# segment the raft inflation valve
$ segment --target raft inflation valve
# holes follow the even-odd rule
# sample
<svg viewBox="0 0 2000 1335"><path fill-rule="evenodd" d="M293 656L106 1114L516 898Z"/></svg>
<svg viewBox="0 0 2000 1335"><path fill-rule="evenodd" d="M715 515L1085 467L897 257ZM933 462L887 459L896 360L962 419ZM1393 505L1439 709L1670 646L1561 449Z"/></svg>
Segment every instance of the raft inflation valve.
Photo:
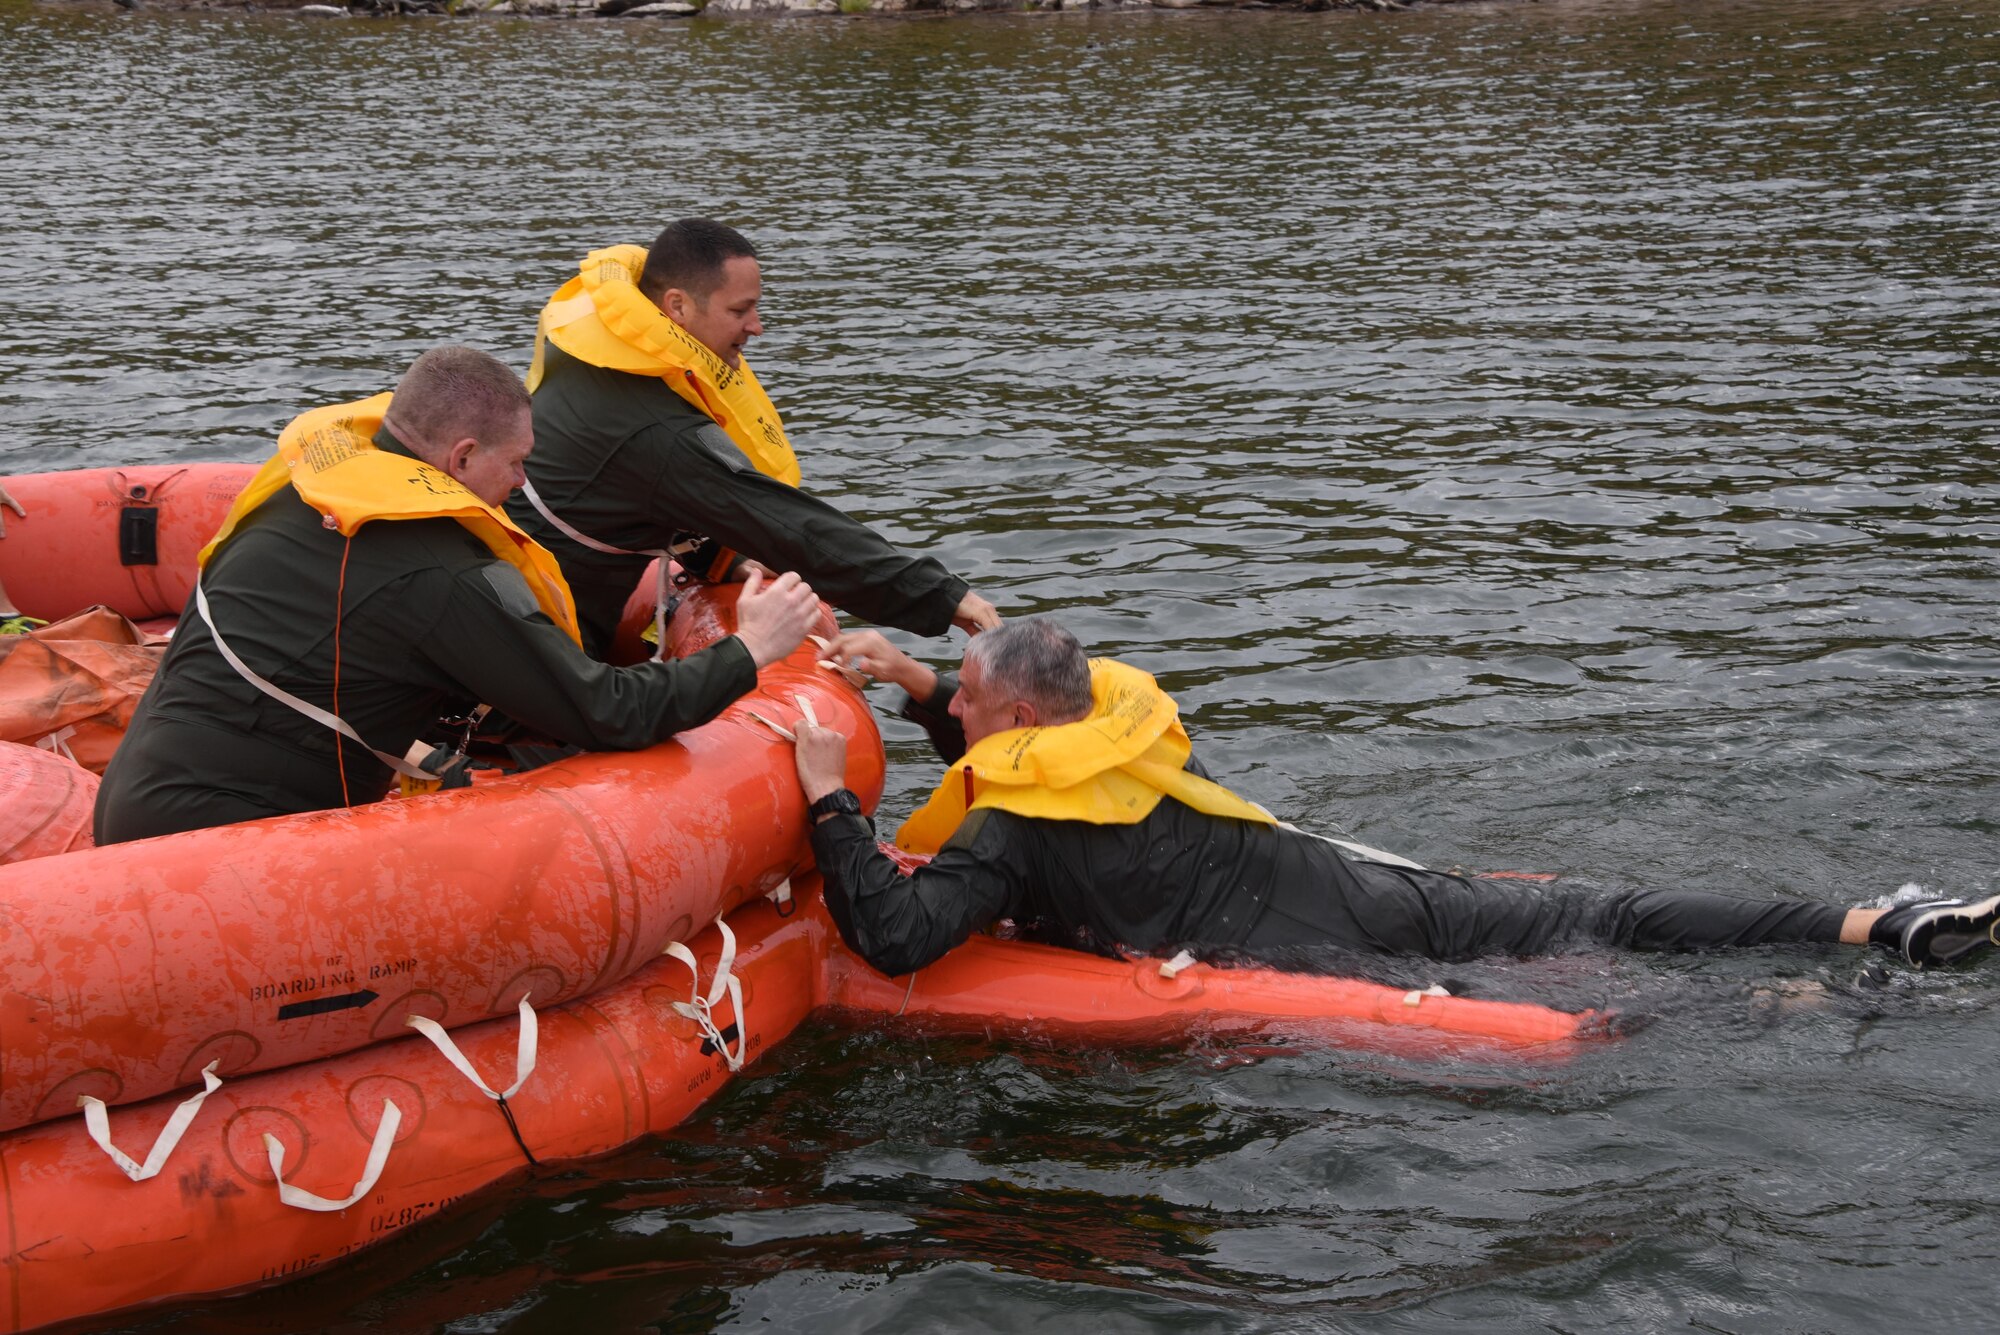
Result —
<svg viewBox="0 0 2000 1335"><path fill-rule="evenodd" d="M179 1142L206 1098L222 1085L222 1080L214 1074L219 1058L202 1069L204 1089L180 1104L160 1132L143 1165L136 1162L110 1142L107 1107L102 1100L90 1095L80 1095L78 1099L90 1138L135 1182L143 1181L156 1175Z"/></svg>
<svg viewBox="0 0 2000 1335"><path fill-rule="evenodd" d="M742 1070L747 1043L747 1018L744 1014L741 983L732 973L737 951L736 938L725 920L719 917L714 921L723 942L712 984L706 998L701 993L698 961L690 949L681 942L670 943L662 953L686 965L694 976L690 1002L671 1002L673 1012L693 1021L708 1043L721 1054L731 1072ZM726 993L729 997L736 1017L737 1050L732 1053L723 1034L713 1019L713 1008Z"/></svg>
<svg viewBox="0 0 2000 1335"><path fill-rule="evenodd" d="M263 1137L271 1169L277 1181L280 1198L283 1203L300 1209L319 1212L338 1212L355 1204L373 1188L380 1176L401 1121L401 1111L393 1101L384 1099L382 1116L360 1178L349 1196L339 1201L330 1200L284 1182L282 1168L285 1151L281 1141L267 1132Z"/></svg>
<svg viewBox="0 0 2000 1335"><path fill-rule="evenodd" d="M526 1144L507 1100L521 1089L536 1066L538 1041L538 1020L527 994L519 1002L520 1027L516 1061L516 1080L506 1090L497 1092L486 1084L442 1026L428 1017L413 1014L406 1018L406 1024L428 1039L454 1067L487 1097L495 1102L518 1146L531 1165L539 1162Z"/></svg>

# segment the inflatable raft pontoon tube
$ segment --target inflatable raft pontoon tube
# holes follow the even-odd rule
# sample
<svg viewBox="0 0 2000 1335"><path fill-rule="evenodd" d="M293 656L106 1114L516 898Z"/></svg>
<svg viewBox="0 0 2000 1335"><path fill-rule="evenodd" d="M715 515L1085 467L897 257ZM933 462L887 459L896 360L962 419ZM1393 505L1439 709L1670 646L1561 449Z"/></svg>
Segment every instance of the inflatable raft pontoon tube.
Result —
<svg viewBox="0 0 2000 1335"><path fill-rule="evenodd" d="M829 922L818 912L779 913L764 905L738 914L734 962L716 987L726 941L714 926L690 940L693 969L677 958L657 959L615 988L538 1013L530 1030L515 1016L475 1025L448 1036L485 1089L455 1067L441 1048L417 1035L290 1069L225 1082L197 1106L155 1175L136 1181L98 1145L81 1117L48 1122L0 1137L6 1264L0 1267L0 1330L21 1331L56 1322L277 1283L330 1265L530 1166L603 1153L676 1125L726 1084L734 1060L751 1060L786 1036L816 1004ZM172 1097L113 1113L110 1139L141 1172L183 1103ZM489 1094L506 1092L523 1066L523 1035L531 1036L533 1067L502 1105Z"/></svg>
<svg viewBox="0 0 2000 1335"><path fill-rule="evenodd" d="M224 1079L332 1055L400 1035L412 1013L451 1028L513 1011L526 996L536 1008L602 989L734 906L774 890L810 858L791 749L748 718L751 710L789 723L807 699L822 720L856 737L849 784L872 803L881 790L881 747L866 703L850 685L816 666L811 644L760 674L759 688L711 723L641 752L588 754L463 790L190 832L0 866L0 1131L74 1113L80 1095L122 1104L198 1083L211 1065ZM117 546L121 511L108 505L68 516L71 524L96 523L95 544L50 523L45 498L60 492L43 476L10 483L30 514L8 534L9 588L36 589L42 578L14 544L59 537L51 559L87 567L86 551ZM727 632L735 589L718 589L680 631L682 649ZM171 530L191 563L201 526L175 513ZM208 503L216 523L229 501L220 487L180 493ZM101 476L69 475L83 497L114 490ZM130 597L129 590L70 587L76 597ZM176 575L138 581L150 589L178 589Z"/></svg>
<svg viewBox="0 0 2000 1335"><path fill-rule="evenodd" d="M766 901L745 906L692 941L688 956L660 959L604 992L541 1012L533 1024L532 1068L515 1090L527 1029L517 1017L490 1020L449 1035L481 1086L420 1036L224 1084L198 1105L156 1175L136 1181L95 1142L83 1118L53 1121L0 1136L7 1264L0 1266L0 1330L17 1331L72 1318L276 1283L324 1268L530 1166L609 1152L643 1135L667 1132L725 1086L737 1060L754 1061L820 1006L1090 1034L1117 1041L1170 1038L1276 1020L1375 1049L1408 1050L1413 1039L1483 1042L1517 1054L1559 1059L1591 1032L1590 1017L1514 1003L1472 1001L1279 971L1187 965L1163 979L1161 961L1109 961L1055 948L978 938L908 979L883 979L840 945L812 874L801 877L789 917ZM183 1102L168 1097L115 1114L112 1141L140 1168Z"/></svg>

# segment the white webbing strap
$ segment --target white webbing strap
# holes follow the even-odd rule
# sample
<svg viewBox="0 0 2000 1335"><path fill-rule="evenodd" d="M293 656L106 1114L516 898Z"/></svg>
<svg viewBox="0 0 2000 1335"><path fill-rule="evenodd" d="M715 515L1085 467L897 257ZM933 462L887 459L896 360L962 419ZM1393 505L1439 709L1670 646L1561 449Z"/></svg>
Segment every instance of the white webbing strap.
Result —
<svg viewBox="0 0 2000 1335"><path fill-rule="evenodd" d="M766 895L780 910L786 909L792 902L794 896L791 882L788 877Z"/></svg>
<svg viewBox="0 0 2000 1335"><path fill-rule="evenodd" d="M595 539L581 532L553 512L539 495L532 483L524 483L520 490L535 511L566 537L589 549L607 554L650 556L657 559L655 614L654 624L656 647L653 659L661 660L667 652L666 623L671 594L668 561L695 550L701 542L693 540L676 543L665 549L625 549Z"/></svg>
<svg viewBox="0 0 2000 1335"><path fill-rule="evenodd" d="M68 743L69 739L75 736L77 731L76 726L70 725L48 734L35 743L37 748L48 750L65 758L74 763L79 763Z"/></svg>
<svg viewBox="0 0 2000 1335"><path fill-rule="evenodd" d="M724 942L708 996L701 996L698 964L691 950L680 942L670 943L662 953L688 966L694 976L690 1002L675 1002L670 1005L676 1013L693 1020L702 1034L724 1058L730 1071L738 1071L743 1067L747 1028L743 1008L741 982L731 973L736 955L736 938L726 922L719 918L715 922ZM736 1015L737 1049L733 1054L713 1017L713 1008L727 993Z"/></svg>
<svg viewBox="0 0 2000 1335"><path fill-rule="evenodd" d="M373 748L343 719L284 690L254 672L236 655L223 638L211 613L202 584L198 580L194 590L197 610L210 629L212 639L221 655L244 680L268 696L362 746L391 769L407 778L428 783L436 780L437 776L408 761ZM432 748L422 747L427 752Z"/></svg>
<svg viewBox="0 0 2000 1335"><path fill-rule="evenodd" d="M206 1098L223 1084L214 1073L218 1060L203 1068L204 1089L181 1103L176 1109L158 1135L143 1164L138 1163L111 1143L106 1104L94 1096L80 1095L78 1099L90 1137L134 1183L156 1176L178 1144Z"/></svg>
<svg viewBox="0 0 2000 1335"><path fill-rule="evenodd" d="M504 1091L497 1092L486 1084L442 1026L427 1016L410 1015L405 1022L429 1040L453 1066L489 1099L502 1103L519 1091L535 1068L537 1058L538 1022L528 996L524 995L519 1005L520 1024L514 1083Z"/></svg>
<svg viewBox="0 0 2000 1335"><path fill-rule="evenodd" d="M300 1209L321 1212L334 1212L346 1209L356 1203L373 1188L380 1176L401 1121L401 1112L392 1101L384 1099L382 1118L372 1144L360 1179L349 1196L339 1201L330 1200L284 1182L282 1172L284 1149L276 1137L267 1133L263 1136L271 1169L277 1181L280 1198L283 1203Z"/></svg>
<svg viewBox="0 0 2000 1335"><path fill-rule="evenodd" d="M1170 959L1161 963L1158 970L1161 977L1168 979L1175 979L1180 972L1197 962L1196 956L1190 951L1182 950Z"/></svg>

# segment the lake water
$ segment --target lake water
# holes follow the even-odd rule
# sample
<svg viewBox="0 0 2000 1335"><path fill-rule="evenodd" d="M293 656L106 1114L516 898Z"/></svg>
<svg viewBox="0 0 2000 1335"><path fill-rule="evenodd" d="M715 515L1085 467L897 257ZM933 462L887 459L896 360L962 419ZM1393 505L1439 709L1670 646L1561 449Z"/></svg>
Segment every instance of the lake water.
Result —
<svg viewBox="0 0 2000 1335"><path fill-rule="evenodd" d="M966 574L1009 613L1056 611L1091 647L1159 674L1219 777L1290 818L1432 862L1875 903L1903 888L1991 893L2000 840L2000 0L1549 0L1377 14L1075 14L897 22L363 22L0 3L7 150L0 160L0 470L261 456L295 411L384 389L419 349L462 339L526 365L536 309L585 252L699 212L740 224L764 250L769 334L750 349L820 492ZM1990 1321L2000 1173L2000 965L1920 976L1829 950L1374 967L1379 977L1624 1013L1633 1031L1559 1067L1382 1056L1265 1036L1143 1048L814 1023L668 1140L511 1188L390 1254L280 1294L155 1317L137 1329L523 1332L734 1329L1212 1331L1967 1330ZM887 814L900 819L934 772L913 730L893 726Z"/></svg>

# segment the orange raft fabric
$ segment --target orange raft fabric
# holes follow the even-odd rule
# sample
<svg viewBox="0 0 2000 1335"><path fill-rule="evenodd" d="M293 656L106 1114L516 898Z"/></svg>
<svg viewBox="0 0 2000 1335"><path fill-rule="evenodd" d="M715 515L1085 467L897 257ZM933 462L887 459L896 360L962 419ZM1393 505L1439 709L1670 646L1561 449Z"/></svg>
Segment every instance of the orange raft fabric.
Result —
<svg viewBox="0 0 2000 1335"><path fill-rule="evenodd" d="M645 751L585 754L455 792L349 809L289 815L100 848L0 869L0 1128L75 1115L79 1094L122 1105L198 1083L211 1060L224 1079L325 1057L403 1035L408 1014L423 1014L450 1029L511 1012L525 995L538 1007L605 989L716 916L773 889L810 859L792 749L748 716L750 711L790 724L807 696L819 717L853 736L848 784L872 803L882 788L882 752L865 699L817 663L811 643L759 673L759 687L712 722ZM726 633L739 585L691 596L689 621Z"/></svg>
<svg viewBox="0 0 2000 1335"><path fill-rule="evenodd" d="M45 857L92 846L92 819L98 777L52 751L13 742L0 742L0 864Z"/></svg>
<svg viewBox="0 0 2000 1335"><path fill-rule="evenodd" d="M536 1068L506 1103L522 1140L517 1145L505 1114L426 1041L397 1026L404 1037L323 1061L226 1082L201 1105L158 1175L135 1183L90 1140L83 1118L69 1117L0 1136L0 1330L9 1332L290 1280L379 1243L528 1168L523 1146L544 1164L600 1154L676 1126L730 1082L728 1060L674 1004L691 1002L696 980L679 960L658 957L629 979L598 994L539 1011ZM822 915L754 906L733 916L743 1012L724 994L712 1020L751 1063L789 1035L814 1006L828 923ZM514 1079L520 1023L513 1014L453 1032L452 1038L490 1089L503 1092ZM389 1102L400 1118L378 1180L354 1205L327 1213L297 1208L281 1201L265 1136L282 1145L284 1182L333 1201L346 1199L358 1182ZM182 1096L109 1110L110 1142L142 1162ZM705 998L715 979L723 938L714 927L688 935Z"/></svg>
<svg viewBox="0 0 2000 1335"><path fill-rule="evenodd" d="M24 612L52 621L93 604L103 604L138 621L179 616L193 588L196 554L214 535L220 522L256 469L254 465L214 463L139 466L9 475L6 488L28 513L24 519L9 518L5 539L0 539L0 581Z"/></svg>
<svg viewBox="0 0 2000 1335"><path fill-rule="evenodd" d="M61 747L92 773L101 774L130 722L135 708L165 654L166 639L148 635L124 616L104 606L96 606L24 635L0 637L0 740L36 744L55 734Z"/></svg>
<svg viewBox="0 0 2000 1335"><path fill-rule="evenodd" d="M0 1332L289 1280L335 1263L525 1169L527 1160L499 1109L421 1038L406 1037L319 1062L230 1081L206 1099L158 1176L134 1183L89 1139L82 1118L64 1118L0 1135ZM742 1007L722 992L710 1020L750 1062L771 1050L816 1008L829 1004L890 1015L962 1017L973 1024L1073 1028L1121 1038L1276 1020L1291 1035L1331 1022L1335 1042L1436 1056L1460 1038L1482 1038L1537 1061L1563 1058L1588 1034L1587 1019L1537 1006L1410 994L1351 980L1195 965L1166 980L1156 960L1114 962L1060 949L976 938L906 981L876 975L840 945L812 875L801 875L790 916L760 902L731 913ZM540 1012L538 1065L508 1104L527 1150L542 1164L610 1151L640 1136L668 1131L729 1082L727 1060L678 1006L712 994L723 943L712 927L688 939L700 979L674 958L657 959L618 985ZM379 1180L354 1206L317 1213L281 1203L264 1136L281 1144L286 1181L323 1197L344 1199L357 1180L389 1101L401 1118ZM519 1024L511 1014L452 1035L475 1070L497 1091L513 1078ZM134 1159L144 1159L180 1095L111 1111L111 1141Z"/></svg>

